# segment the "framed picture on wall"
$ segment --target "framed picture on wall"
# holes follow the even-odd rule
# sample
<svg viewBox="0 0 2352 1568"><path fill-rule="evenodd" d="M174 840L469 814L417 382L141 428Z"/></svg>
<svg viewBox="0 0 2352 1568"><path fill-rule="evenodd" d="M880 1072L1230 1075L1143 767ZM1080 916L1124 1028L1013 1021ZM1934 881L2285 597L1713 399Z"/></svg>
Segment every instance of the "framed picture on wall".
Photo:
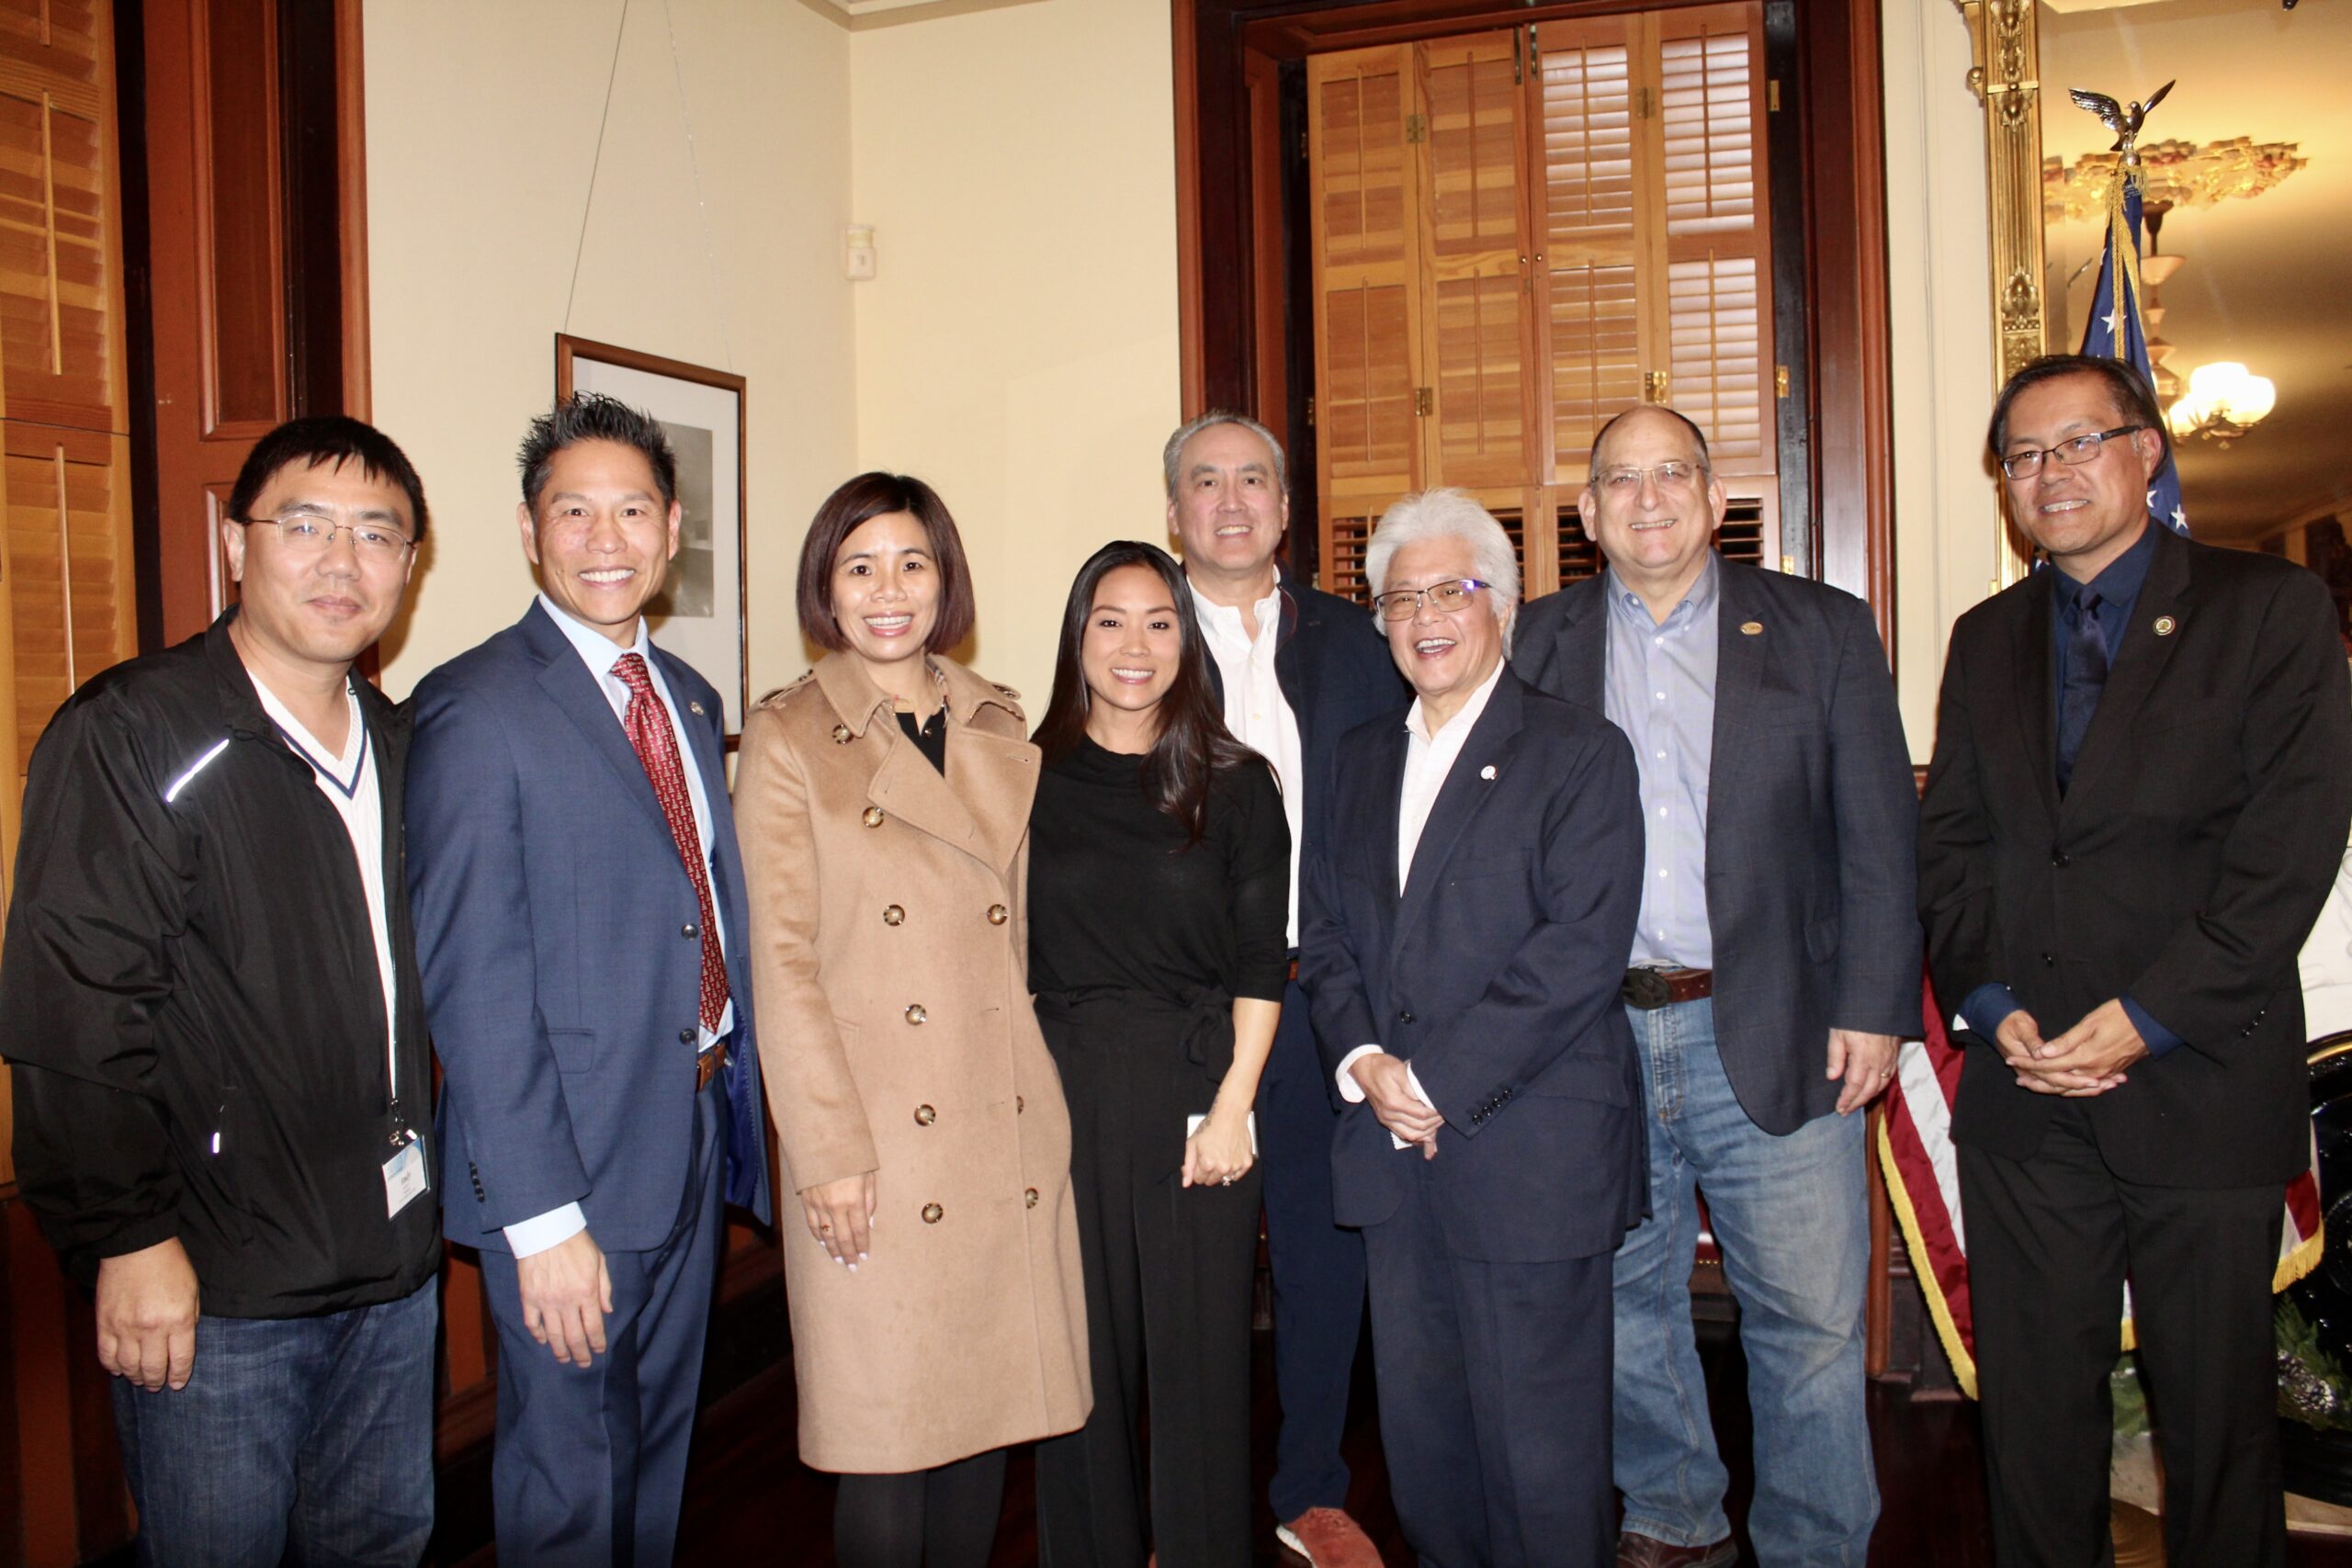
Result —
<svg viewBox="0 0 2352 1568"><path fill-rule="evenodd" d="M740 734L748 700L746 572L745 377L560 333L556 336L556 389L559 399L581 392L605 393L649 412L663 425L677 459L677 498L682 507L681 545L660 592L646 605L645 615L661 646L690 663L719 690L725 708L724 729L730 742Z"/></svg>

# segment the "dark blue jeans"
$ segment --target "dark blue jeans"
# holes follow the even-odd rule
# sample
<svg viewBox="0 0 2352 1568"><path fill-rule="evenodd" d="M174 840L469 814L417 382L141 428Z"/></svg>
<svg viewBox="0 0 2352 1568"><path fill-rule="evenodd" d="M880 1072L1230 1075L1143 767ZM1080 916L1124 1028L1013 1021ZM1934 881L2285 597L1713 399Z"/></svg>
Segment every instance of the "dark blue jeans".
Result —
<svg viewBox="0 0 2352 1568"><path fill-rule="evenodd" d="M301 1565L413 1565L422 1558L433 1523L434 1351L438 1322L437 1280L402 1300L314 1317L282 1319L198 1318L192 1376L184 1389L151 1393L119 1378L113 1384L115 1412L130 1489L139 1512L138 1559L147 1568L273 1568L282 1561Z"/></svg>

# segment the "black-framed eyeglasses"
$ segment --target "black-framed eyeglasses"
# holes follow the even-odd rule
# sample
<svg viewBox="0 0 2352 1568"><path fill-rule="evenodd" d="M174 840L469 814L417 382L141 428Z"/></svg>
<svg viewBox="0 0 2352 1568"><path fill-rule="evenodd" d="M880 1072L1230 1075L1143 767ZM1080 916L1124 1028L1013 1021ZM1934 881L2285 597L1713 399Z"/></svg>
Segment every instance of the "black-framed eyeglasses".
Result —
<svg viewBox="0 0 2352 1568"><path fill-rule="evenodd" d="M2152 427L2134 423L2101 432L2078 435L2050 448L2008 454L2000 459L2000 468L2008 479L2017 479L2030 478L2040 472L2047 457L2055 457L2065 466L2079 466L2094 461L2105 442L2115 437L2132 434Z"/></svg>
<svg viewBox="0 0 2352 1568"><path fill-rule="evenodd" d="M364 560L385 565L400 560L415 545L413 540L393 530L371 523L339 523L314 513L297 513L283 517L251 517L232 519L243 525L267 525L276 526L287 553L299 557L322 557L331 548L337 535L348 535L356 556Z"/></svg>
<svg viewBox="0 0 2352 1568"><path fill-rule="evenodd" d="M1420 589L1400 589L1375 595L1373 601L1375 611L1385 621L1400 622L1412 618L1425 604L1443 613L1456 611L1468 602L1474 592L1487 589L1490 585L1483 581L1468 578L1441 581Z"/></svg>

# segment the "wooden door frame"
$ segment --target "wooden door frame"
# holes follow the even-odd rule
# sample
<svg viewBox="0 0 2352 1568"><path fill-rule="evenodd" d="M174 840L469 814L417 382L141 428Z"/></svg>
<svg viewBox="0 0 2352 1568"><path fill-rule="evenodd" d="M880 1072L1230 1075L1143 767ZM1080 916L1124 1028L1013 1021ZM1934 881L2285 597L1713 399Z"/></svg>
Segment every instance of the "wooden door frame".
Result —
<svg viewBox="0 0 2352 1568"><path fill-rule="evenodd" d="M1894 645L1893 468L1880 28L1877 0L1810 0L1792 31L1796 66L1794 118L1803 150L1800 197L1807 283L1808 352L1792 369L1795 415L1811 434L1807 479L1817 523L1814 572L1868 599L1891 659ZM1313 52L1635 8L1628 0L1173 0L1179 309L1183 414L1228 406L1278 418L1283 410L1264 405L1266 366L1279 361L1259 338L1282 311L1257 295L1281 271L1259 255L1258 216L1272 208L1252 194L1266 161L1252 135L1251 104L1262 100L1268 66ZM1704 3L1701 0L1649 0L1651 8Z"/></svg>

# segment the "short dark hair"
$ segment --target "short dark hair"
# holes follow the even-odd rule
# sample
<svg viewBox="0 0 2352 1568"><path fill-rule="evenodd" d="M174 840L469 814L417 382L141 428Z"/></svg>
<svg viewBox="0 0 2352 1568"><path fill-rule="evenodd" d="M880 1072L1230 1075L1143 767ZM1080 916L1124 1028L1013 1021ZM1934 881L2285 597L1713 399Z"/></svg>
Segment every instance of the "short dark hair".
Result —
<svg viewBox="0 0 2352 1568"><path fill-rule="evenodd" d="M590 441L610 441L636 448L650 464L664 509L676 501L676 457L662 426L652 415L604 393L582 392L558 401L549 412L532 420L517 453L526 503L536 517L538 500L549 480L553 460L561 451Z"/></svg>
<svg viewBox="0 0 2352 1568"><path fill-rule="evenodd" d="M860 525L876 517L903 513L914 517L924 530L940 580L937 615L924 651L952 649L969 636L976 623L976 607L967 561L954 518L933 487L910 476L875 471L857 476L837 488L819 507L804 541L797 571L797 607L804 636L830 651L847 647L832 606L831 583L834 560L843 542Z"/></svg>
<svg viewBox="0 0 2352 1568"><path fill-rule="evenodd" d="M410 504L412 540L422 541L429 518L421 479L408 457L390 437L366 423L343 415L305 416L280 423L256 442L241 468L229 499L228 516L240 521L248 519L263 490L280 470L296 464L307 468L323 465L338 468L346 462L357 462L368 478L400 488Z"/></svg>
<svg viewBox="0 0 2352 1568"><path fill-rule="evenodd" d="M1700 467L1712 472L1706 436L1697 423L1679 411L1666 405L1642 403L1621 411L1604 423L1595 434L1588 459L1588 479L1597 468L1600 450L1606 436L1618 423L1634 413L1649 409L1670 416L1684 424L1697 445Z"/></svg>
<svg viewBox="0 0 2352 1568"><path fill-rule="evenodd" d="M2075 376L2090 376L2103 382L2117 417L2156 431L2166 460L2172 456L2171 438L2164 414L2147 378L2130 361L2105 356L2076 354L2059 354L2039 356L2015 373L2000 391L1988 426L1987 444L1996 462L2006 455L2007 421L2013 401L2022 393L2034 386Z"/></svg>

